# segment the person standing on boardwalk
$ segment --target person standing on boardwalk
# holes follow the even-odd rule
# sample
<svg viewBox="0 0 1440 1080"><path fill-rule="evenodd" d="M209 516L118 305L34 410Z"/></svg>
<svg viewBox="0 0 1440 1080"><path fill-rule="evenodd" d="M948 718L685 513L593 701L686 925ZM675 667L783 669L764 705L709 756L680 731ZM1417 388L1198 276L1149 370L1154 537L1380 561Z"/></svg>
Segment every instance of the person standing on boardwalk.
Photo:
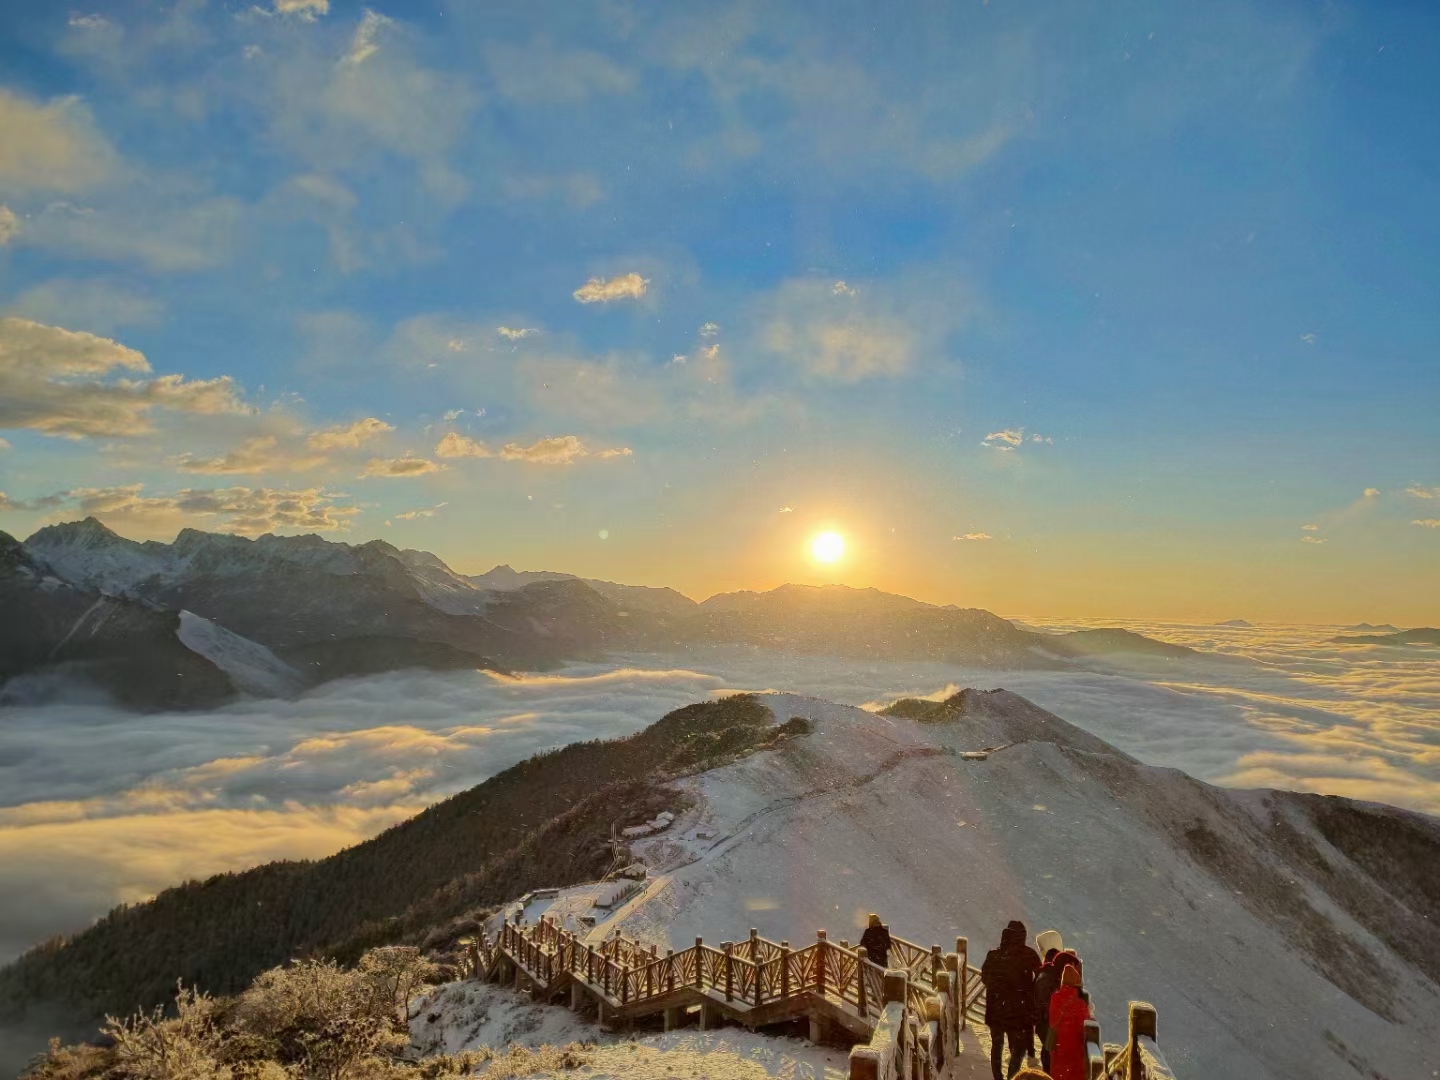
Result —
<svg viewBox="0 0 1440 1080"><path fill-rule="evenodd" d="M1078 966L1068 965L1062 971L1060 988L1050 1000L1048 1019L1052 1033L1052 1043L1050 1072L1053 1080L1088 1080L1088 1058L1085 1037L1085 1024L1091 1017L1090 1005L1081 992L1082 978Z"/></svg>
<svg viewBox="0 0 1440 1080"><path fill-rule="evenodd" d="M986 991L985 1021L991 1032L991 1063L994 1080L1003 1080L1018 1073L1024 1056L1034 1057L1034 983L1041 965L1039 957L1026 943L1026 929L1022 922L1014 919L1002 933L1000 946L988 953L981 970L981 979ZM1008 1039L1010 1049L1008 1068L1002 1076L1003 1046Z"/></svg>
<svg viewBox="0 0 1440 1080"><path fill-rule="evenodd" d="M865 949L871 961L883 968L888 966L888 958L892 940L887 926L883 925L878 914L872 913L868 917L868 925L860 940L860 946Z"/></svg>
<svg viewBox="0 0 1440 1080"><path fill-rule="evenodd" d="M1048 1072L1051 1064L1051 1052L1049 1048L1049 1007L1051 999L1060 988L1063 971L1069 965L1080 969L1080 961L1072 950L1059 951L1052 949L1047 955L1035 983L1034 999L1036 1022L1036 1032L1042 1043L1041 1059L1042 1067Z"/></svg>

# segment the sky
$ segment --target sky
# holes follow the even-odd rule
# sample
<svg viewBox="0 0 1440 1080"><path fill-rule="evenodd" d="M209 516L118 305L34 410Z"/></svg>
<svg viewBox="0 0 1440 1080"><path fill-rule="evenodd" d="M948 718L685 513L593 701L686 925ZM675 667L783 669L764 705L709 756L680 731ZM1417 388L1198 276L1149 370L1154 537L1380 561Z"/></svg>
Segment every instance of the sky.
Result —
<svg viewBox="0 0 1440 1080"><path fill-rule="evenodd" d="M1110 3L465 3L314 0L39 5L7 0L0 10L0 529L19 535L92 513L126 536L169 540L178 529L302 533L432 550L464 573L507 563L707 594L831 580L1020 615L1440 624L1440 110L1440 9L1422 3ZM846 557L823 567L807 557L807 539L826 528L846 537Z"/></svg>

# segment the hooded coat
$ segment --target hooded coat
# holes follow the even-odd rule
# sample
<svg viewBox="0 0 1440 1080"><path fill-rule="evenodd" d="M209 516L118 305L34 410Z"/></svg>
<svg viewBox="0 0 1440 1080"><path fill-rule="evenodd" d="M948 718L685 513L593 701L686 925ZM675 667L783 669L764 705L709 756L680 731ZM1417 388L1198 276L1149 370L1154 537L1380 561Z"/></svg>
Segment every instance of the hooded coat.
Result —
<svg viewBox="0 0 1440 1080"><path fill-rule="evenodd" d="M1043 1040L1049 1029L1049 1006L1052 996L1060 988L1063 969L1067 966L1075 966L1079 971L1081 963L1075 953L1067 950L1059 953L1044 963L1035 981L1034 996L1037 1035Z"/></svg>
<svg viewBox="0 0 1440 1080"><path fill-rule="evenodd" d="M1022 925L1013 922L1002 934L1000 947L988 953L981 970L981 978L986 990L985 1023L993 1028L1016 1031L1032 1027L1034 1021L1034 985L1036 976L1041 966L1038 954L1025 943L1025 931Z"/></svg>
<svg viewBox="0 0 1440 1080"><path fill-rule="evenodd" d="M1048 1022L1055 1033L1050 1070L1052 1080L1088 1080L1088 1058L1085 1040L1085 1025L1091 1016L1089 1004L1082 998L1078 986L1062 985L1050 999Z"/></svg>

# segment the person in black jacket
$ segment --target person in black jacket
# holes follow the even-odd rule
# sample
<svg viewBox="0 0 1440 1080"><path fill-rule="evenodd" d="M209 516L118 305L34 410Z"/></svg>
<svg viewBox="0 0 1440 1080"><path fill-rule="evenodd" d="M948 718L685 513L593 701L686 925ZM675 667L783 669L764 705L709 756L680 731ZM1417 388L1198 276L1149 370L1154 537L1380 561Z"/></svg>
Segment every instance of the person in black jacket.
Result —
<svg viewBox="0 0 1440 1080"><path fill-rule="evenodd" d="M883 968L888 966L888 957L891 946L891 938L887 927L883 925L878 914L872 913L868 915L868 925L860 940L860 946L865 949L870 960Z"/></svg>
<svg viewBox="0 0 1440 1080"><path fill-rule="evenodd" d="M988 953L981 970L981 978L986 990L985 1021L991 1032L991 1063L994 1080L1004 1080L1015 1075L1021 1067L1023 1056L1034 1057L1034 983L1041 966L1039 956L1026 943L1026 929L1022 922L1014 919L1002 933L1000 946ZM1004 1076L1001 1068L1006 1040L1010 1045L1010 1059Z"/></svg>

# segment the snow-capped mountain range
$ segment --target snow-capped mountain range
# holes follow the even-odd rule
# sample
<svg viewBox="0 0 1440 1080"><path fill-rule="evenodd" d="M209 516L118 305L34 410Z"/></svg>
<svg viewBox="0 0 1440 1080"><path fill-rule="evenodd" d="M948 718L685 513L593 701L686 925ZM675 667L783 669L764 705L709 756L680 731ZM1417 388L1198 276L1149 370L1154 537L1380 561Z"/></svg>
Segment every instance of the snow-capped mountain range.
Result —
<svg viewBox="0 0 1440 1080"><path fill-rule="evenodd" d="M131 541L91 518L42 528L21 545L6 536L41 576L93 601L103 597L202 620L177 640L216 669L210 695L290 693L324 679L407 667L525 669L552 667L568 660L594 660L615 649L682 650L701 644L740 644L795 653L887 659L920 659L1009 668L1064 666L1099 652L1140 651L1181 659L1191 650L1116 630L1040 635L983 610L932 605L872 589L787 585L765 592L720 593L699 604L672 589L634 586L552 572L518 572L504 565L476 577L459 574L433 553L399 549L380 540L354 545L308 536L250 538L185 529L171 543ZM47 664L28 654L0 658L0 672L11 678L34 675ZM11 683L0 691L12 698L31 690ZM44 593L28 602L44 605Z"/></svg>

